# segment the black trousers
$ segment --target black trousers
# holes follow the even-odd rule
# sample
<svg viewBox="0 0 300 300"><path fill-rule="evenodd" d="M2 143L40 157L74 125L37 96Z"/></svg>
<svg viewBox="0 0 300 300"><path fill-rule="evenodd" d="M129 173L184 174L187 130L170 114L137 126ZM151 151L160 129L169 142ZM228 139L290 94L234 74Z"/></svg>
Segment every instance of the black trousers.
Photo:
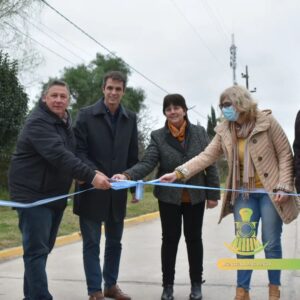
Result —
<svg viewBox="0 0 300 300"><path fill-rule="evenodd" d="M190 203L182 203L180 206L159 201L159 206L162 229L162 236L161 259L162 266L163 286L174 283L176 258L179 241L181 236L182 224L183 219L183 225L184 233L187 249L189 265L190 282L202 282L203 264L203 254L202 231L203 220L205 205L205 201L195 205L191 205Z"/></svg>

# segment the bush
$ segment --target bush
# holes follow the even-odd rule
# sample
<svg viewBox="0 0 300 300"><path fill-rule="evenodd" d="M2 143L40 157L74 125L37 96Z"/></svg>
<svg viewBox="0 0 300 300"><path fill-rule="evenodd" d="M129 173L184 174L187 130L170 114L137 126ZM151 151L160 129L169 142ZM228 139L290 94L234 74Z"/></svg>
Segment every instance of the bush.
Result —
<svg viewBox="0 0 300 300"><path fill-rule="evenodd" d="M5 188L7 185L7 173L11 155L13 151L17 136L26 116L28 105L28 97L19 82L17 76L17 63L9 60L8 55L0 51L0 128L0 138L1 142L0 149L0 187Z"/></svg>

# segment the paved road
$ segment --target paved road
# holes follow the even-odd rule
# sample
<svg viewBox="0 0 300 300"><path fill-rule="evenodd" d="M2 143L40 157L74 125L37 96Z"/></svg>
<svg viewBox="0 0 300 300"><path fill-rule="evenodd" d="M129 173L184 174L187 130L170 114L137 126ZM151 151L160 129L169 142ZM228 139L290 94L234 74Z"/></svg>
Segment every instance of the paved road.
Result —
<svg viewBox="0 0 300 300"><path fill-rule="evenodd" d="M160 253L161 232L159 219L150 221L127 227L124 232L122 261L120 270L119 283L122 288L131 295L134 300L160 300L161 290ZM217 259L234 257L224 245L224 241L229 243L234 239L232 215L222 221L221 225L217 225L219 209L207 211L204 223L204 237L205 252L204 277L206 281L203 287L203 300L233 299L235 291L235 271L220 271L216 266ZM79 300L88 299L87 295L83 270L81 250L81 241L65 246L56 248L49 257L48 268L49 286L55 300ZM22 283L23 269L22 260L20 258L0 263L0 300L22 300ZM181 239L176 268L175 293L175 300L182 300L188 299L190 287L189 283L187 257L184 240ZM284 227L283 243L284 247L284 257L289 258L300 257L300 220ZM283 271L282 280L282 300L300 300L300 271ZM251 294L251 300L261 300L268 299L267 292L267 271L254 271Z"/></svg>

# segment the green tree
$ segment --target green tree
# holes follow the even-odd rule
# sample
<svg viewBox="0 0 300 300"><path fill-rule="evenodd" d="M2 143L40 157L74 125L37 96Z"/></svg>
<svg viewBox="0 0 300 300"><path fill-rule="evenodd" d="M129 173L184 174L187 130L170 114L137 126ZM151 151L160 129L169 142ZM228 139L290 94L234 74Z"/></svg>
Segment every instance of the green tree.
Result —
<svg viewBox="0 0 300 300"><path fill-rule="evenodd" d="M8 55L0 51L0 142L1 140L0 149L0 186L5 188L7 181L7 172L10 159L18 133L27 113L28 97L18 80L17 75L18 70L16 61L10 61Z"/></svg>
<svg viewBox="0 0 300 300"><path fill-rule="evenodd" d="M207 133L211 140L213 138L215 134L214 129L216 127L217 123L217 121L214 107L212 105L211 108L211 115L208 115L207 118L208 118L207 125Z"/></svg>
<svg viewBox="0 0 300 300"><path fill-rule="evenodd" d="M80 108L93 104L103 95L102 90L102 85L104 74L112 70L120 71L125 74L128 79L131 73L130 70L124 61L120 58L111 57L110 55L105 56L98 53L93 61L87 65L81 64L74 67L64 69L61 75L62 79L67 82L70 88L71 98L71 111L73 119L76 119L76 116ZM145 107L143 103L146 95L142 89L127 86L122 102L123 105L134 112L138 113ZM145 132L149 132L149 125L145 122L143 117L138 117L138 124L139 132L140 152L142 153L147 143L147 137L145 136ZM54 78L51 78L44 86L51 80Z"/></svg>
<svg viewBox="0 0 300 300"><path fill-rule="evenodd" d="M63 69L62 77L69 85L72 98L71 106L73 118L74 118L80 108L95 103L102 95L102 83L104 74L112 70L117 70L123 72L128 78L131 73L129 68L121 58L116 58L109 56L105 56L98 53L93 61L87 65L82 64L75 67L67 68ZM139 112L142 107L145 96L143 89L136 89L131 87L127 87L126 92L121 103L129 109L135 112Z"/></svg>

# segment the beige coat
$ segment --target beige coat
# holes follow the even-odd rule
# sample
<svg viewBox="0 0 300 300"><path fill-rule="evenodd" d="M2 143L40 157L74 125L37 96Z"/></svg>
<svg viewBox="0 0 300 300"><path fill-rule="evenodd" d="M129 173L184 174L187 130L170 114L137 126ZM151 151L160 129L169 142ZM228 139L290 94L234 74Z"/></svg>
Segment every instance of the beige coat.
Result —
<svg viewBox="0 0 300 300"><path fill-rule="evenodd" d="M254 164L255 168L266 191L270 193L277 189L284 189L285 191L294 192L293 167L293 160L292 151L287 138L281 127L271 114L271 110L259 112L258 114L255 126L250 136L249 147L249 151ZM185 179L189 178L201 170L206 168L224 154L229 166L229 173L226 182L226 188L230 190L232 183L233 160L232 141L231 134L228 121L224 121L215 128L216 135L204 151L177 169L184 175ZM284 223L289 223L298 217L298 208L296 204L297 199L293 196L286 202L279 205L273 201L274 195L269 195L275 207ZM221 213L219 223L224 217L232 212L232 207L230 197L231 191L224 193Z"/></svg>

